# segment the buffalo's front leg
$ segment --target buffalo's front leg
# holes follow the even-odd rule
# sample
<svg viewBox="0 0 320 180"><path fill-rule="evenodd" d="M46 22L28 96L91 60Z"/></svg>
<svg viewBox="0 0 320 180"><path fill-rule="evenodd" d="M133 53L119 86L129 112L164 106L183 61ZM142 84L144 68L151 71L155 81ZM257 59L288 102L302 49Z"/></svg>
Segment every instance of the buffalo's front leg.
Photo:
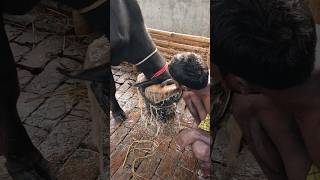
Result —
<svg viewBox="0 0 320 180"><path fill-rule="evenodd" d="M0 68L0 80L1 84L0 89L0 153L5 156L7 161L6 164L8 171L14 180L37 180L44 179L48 180L52 179L48 170L47 163L38 150L33 145L19 118L16 105L19 94L19 87L16 68L15 64L4 29L3 22L0 18Z"/></svg>
<svg viewBox="0 0 320 180"><path fill-rule="evenodd" d="M111 82L110 85L110 106L112 113L113 116L116 121L123 121L127 118L125 113L120 106L115 96L116 90L115 82L112 74L110 70L110 76L111 80L109 81Z"/></svg>

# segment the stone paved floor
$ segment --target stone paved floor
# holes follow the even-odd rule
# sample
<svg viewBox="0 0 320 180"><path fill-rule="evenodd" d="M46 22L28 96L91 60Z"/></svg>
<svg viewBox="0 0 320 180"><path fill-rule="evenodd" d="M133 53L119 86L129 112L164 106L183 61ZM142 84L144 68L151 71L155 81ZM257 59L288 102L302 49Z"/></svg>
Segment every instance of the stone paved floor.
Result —
<svg viewBox="0 0 320 180"><path fill-rule="evenodd" d="M32 75L29 71L18 69L19 80L21 87L21 94L18 103L18 111L25 127L34 144L50 162L53 166L58 175L58 179L63 180L77 179L80 180L97 180L99 175L98 162L98 154L91 137L91 121L88 110L89 104L84 83L78 81L68 80L66 81L63 76L56 71L57 66L74 70L81 69L87 46L87 42L88 37L79 37L73 35L70 20L67 16L63 15L42 7L37 7L35 10L23 16L5 16L5 27L16 62L25 65L33 67L42 67L43 71L38 75ZM8 175L4 166L5 159L1 156L0 161L0 180L7 180L11 179Z"/></svg>
<svg viewBox="0 0 320 180"><path fill-rule="evenodd" d="M22 121L34 143L54 167L59 179L64 180L74 179L81 180L98 180L98 154L92 142L91 125L88 109L89 104L84 84L78 81L69 80L65 81L62 75L56 71L57 66L72 69L80 69L83 61L88 42L88 38L73 35L70 19L66 16L42 7L24 16L6 16L5 26L16 62L33 67L42 67L43 71L38 75L33 75L27 71L18 69L19 78L22 92L18 104L18 108ZM110 126L111 139L110 148L111 157L110 176L114 179L134 179L131 169L135 156L130 153L123 168L122 165L130 144L136 140L153 140L161 143L154 156L135 163L135 169L138 174L148 179L197 179L196 172L198 165L189 148L182 153L175 150L174 135L167 135L163 132L157 137L153 137L146 128L140 113L137 92L132 86L136 79L137 74L129 64L124 64L113 68L117 89L116 97L128 116L128 120L122 123L117 122L111 117ZM240 154L239 168L235 173L234 179L245 180L252 180L265 179L251 154L246 149ZM222 134L215 151L216 152L214 168L215 172L215 179L221 179L221 175L224 168L225 159L223 153L227 143L223 133ZM11 179L8 175L3 165L5 160L0 157L0 179L7 180ZM186 125L189 114L182 119L182 127Z"/></svg>

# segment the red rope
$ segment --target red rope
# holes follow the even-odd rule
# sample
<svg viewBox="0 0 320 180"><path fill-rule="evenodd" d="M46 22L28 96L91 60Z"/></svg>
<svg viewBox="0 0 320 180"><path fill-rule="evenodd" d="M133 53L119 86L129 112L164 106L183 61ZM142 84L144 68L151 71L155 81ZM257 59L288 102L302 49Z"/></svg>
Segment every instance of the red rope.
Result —
<svg viewBox="0 0 320 180"><path fill-rule="evenodd" d="M151 79L158 77L163 74L163 73L167 71L168 67L168 66L167 62L165 65L152 76Z"/></svg>

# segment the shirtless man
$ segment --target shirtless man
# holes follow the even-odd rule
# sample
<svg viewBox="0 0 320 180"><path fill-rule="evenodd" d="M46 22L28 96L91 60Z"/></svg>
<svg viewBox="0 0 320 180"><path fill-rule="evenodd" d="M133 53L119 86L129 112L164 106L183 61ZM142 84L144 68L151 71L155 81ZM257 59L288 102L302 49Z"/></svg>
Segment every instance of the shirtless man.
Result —
<svg viewBox="0 0 320 180"><path fill-rule="evenodd" d="M169 71L177 86L182 89L183 93L183 98L188 108L194 119L196 127L192 128L188 128L184 129L178 134L176 138L176 142L178 150L184 150L185 146L192 145L192 150L196 158L198 159L200 167L199 175L203 177L209 177L211 164L210 155L211 138L210 133L210 121L209 117L210 109L210 87L208 84L209 72L208 67L198 54L190 53L182 53L174 56L169 66Z"/></svg>
<svg viewBox="0 0 320 180"><path fill-rule="evenodd" d="M217 66L224 80L225 85L234 91L233 104L233 113L243 133L244 139L267 177L272 180L303 180L320 179L320 111L320 58L315 58L316 36L315 25L311 15L301 0L261 0L257 1L241 0L215 0L211 3L213 15L211 19L213 37L212 50L212 63Z"/></svg>

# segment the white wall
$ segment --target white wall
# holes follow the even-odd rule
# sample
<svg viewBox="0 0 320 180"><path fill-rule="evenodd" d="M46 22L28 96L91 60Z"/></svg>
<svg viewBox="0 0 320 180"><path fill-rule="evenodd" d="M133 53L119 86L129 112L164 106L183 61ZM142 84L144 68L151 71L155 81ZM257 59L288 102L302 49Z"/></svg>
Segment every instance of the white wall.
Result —
<svg viewBox="0 0 320 180"><path fill-rule="evenodd" d="M139 2L147 27L163 30L181 33L195 35L199 35L203 36L210 37L210 0L136 0Z"/></svg>

